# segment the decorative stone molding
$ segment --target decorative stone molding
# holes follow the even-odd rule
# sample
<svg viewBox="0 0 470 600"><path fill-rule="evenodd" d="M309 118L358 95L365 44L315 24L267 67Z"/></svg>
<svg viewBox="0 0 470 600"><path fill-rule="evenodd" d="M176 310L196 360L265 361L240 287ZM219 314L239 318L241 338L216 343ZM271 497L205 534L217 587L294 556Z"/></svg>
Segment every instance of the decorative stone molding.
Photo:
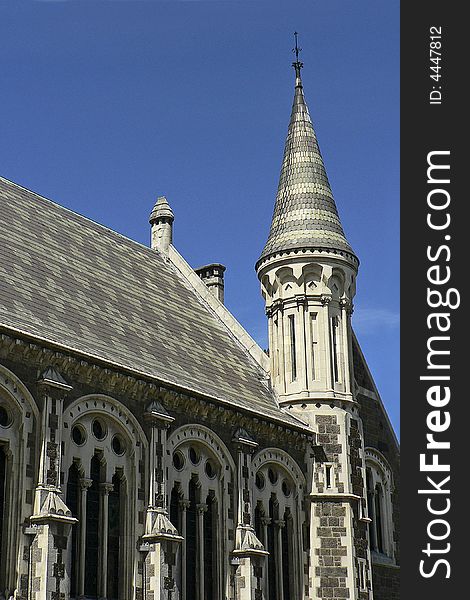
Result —
<svg viewBox="0 0 470 600"><path fill-rule="evenodd" d="M157 382L145 379L140 374L132 374L98 361L94 362L87 356L80 357L77 352L71 353L64 350L53 350L34 342L30 342L20 338L18 334L0 333L0 360L2 356L24 363L37 365L39 369L44 370L50 365L61 371L68 381L101 387L103 391L111 390L117 396L122 396L134 401L151 403L157 396L168 410L191 414L196 418L204 419L208 424L218 424L222 423L234 428L240 426L251 430L254 436L277 437L279 444L302 450L307 436L309 435L308 428L299 422L298 429L293 424L285 425L280 414L279 420L266 418L258 413L245 412L221 401L183 392L170 385L165 386ZM106 396L108 394L96 394Z"/></svg>
<svg viewBox="0 0 470 600"><path fill-rule="evenodd" d="M235 463L229 450L222 440L209 428L198 424L188 424L180 427L173 432L168 438L167 444L170 453L174 452L180 445L191 440L196 441L204 445L208 448L221 460L227 462L232 470L235 471Z"/></svg>
<svg viewBox="0 0 470 600"><path fill-rule="evenodd" d="M170 521L165 511L158 509L154 513L154 520L151 531L143 536L142 539L145 543L154 543L165 540L178 543L182 541L183 537L179 535L177 530Z"/></svg>
<svg viewBox="0 0 470 600"><path fill-rule="evenodd" d="M257 470L263 465L267 463L276 463L285 468L290 474L297 485L305 489L306 480L302 470L289 454L280 448L268 448L259 451L253 458L252 465L255 472Z"/></svg>
<svg viewBox="0 0 470 600"><path fill-rule="evenodd" d="M383 474L385 482L388 486L389 492L393 492L394 488L393 471L390 465L384 455L380 451L375 448L370 447L366 447L364 452L365 456L366 463L375 463L379 467Z"/></svg>

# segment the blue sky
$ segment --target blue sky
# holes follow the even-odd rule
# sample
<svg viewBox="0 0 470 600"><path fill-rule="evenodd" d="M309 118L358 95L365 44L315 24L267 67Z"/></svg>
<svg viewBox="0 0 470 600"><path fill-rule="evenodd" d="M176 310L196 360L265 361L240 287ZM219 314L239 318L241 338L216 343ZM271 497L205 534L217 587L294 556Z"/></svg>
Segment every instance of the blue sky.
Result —
<svg viewBox="0 0 470 600"><path fill-rule="evenodd" d="M399 2L370 0L246 1L95 1L51 0L0 2L0 174L141 242L149 243L148 215L157 195L166 195L175 213L174 243L193 267L217 261L226 265L226 305L262 346L266 347L266 319L254 267L269 230L293 93L293 30L299 30L305 92L344 229L361 262L353 325L394 426L399 426Z"/></svg>

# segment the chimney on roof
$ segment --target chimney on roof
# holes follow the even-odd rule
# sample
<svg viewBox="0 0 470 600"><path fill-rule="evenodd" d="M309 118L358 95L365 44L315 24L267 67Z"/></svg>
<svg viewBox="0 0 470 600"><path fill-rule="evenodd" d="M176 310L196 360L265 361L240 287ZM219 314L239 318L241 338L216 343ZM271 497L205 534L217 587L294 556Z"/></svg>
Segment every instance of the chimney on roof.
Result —
<svg viewBox="0 0 470 600"><path fill-rule="evenodd" d="M224 302L224 273L226 269L224 265L217 263L214 263L195 269L195 272L207 286L212 294L223 304Z"/></svg>
<svg viewBox="0 0 470 600"><path fill-rule="evenodd" d="M151 213L149 218L149 222L151 225L151 248L156 249L164 254L168 254L169 248L172 242L172 232L174 217L173 212L165 196L157 197L157 200Z"/></svg>

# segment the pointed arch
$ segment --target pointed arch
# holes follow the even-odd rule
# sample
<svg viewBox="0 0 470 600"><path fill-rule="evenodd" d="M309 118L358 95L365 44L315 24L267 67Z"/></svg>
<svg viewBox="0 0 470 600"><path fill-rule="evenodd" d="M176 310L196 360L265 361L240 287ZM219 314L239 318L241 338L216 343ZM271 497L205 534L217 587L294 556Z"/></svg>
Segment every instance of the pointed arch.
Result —
<svg viewBox="0 0 470 600"><path fill-rule="evenodd" d="M394 533L393 514L392 495L394 488L393 472L385 456L375 448L367 447L365 451L366 477L368 512L371 521L369 525L369 533L371 549L375 558L381 557L381 560L394 561Z"/></svg>
<svg viewBox="0 0 470 600"><path fill-rule="evenodd" d="M64 486L68 486L69 467L75 463L80 473L81 496L79 520L79 544L77 594L92 597L105 596L112 600L130 595L138 562L133 543L142 527L142 516L145 510L145 475L142 470L148 446L148 441L141 425L130 409L117 399L104 394L89 394L74 400L64 410L64 425L65 451L63 462L65 479Z"/></svg>
<svg viewBox="0 0 470 600"><path fill-rule="evenodd" d="M268 591L268 600L276 600L280 595L287 600L299 597L302 592L303 568L303 551L301 543L305 515L302 505L306 483L306 478L296 461L284 450L277 448L266 448L256 453L251 461L255 477L254 497L262 527L265 546L269 553L267 574L265 585ZM255 523L257 515L255 511Z"/></svg>
<svg viewBox="0 0 470 600"><path fill-rule="evenodd" d="M185 533L177 568L181 571L183 595L188 600L215 600L228 595L229 589L228 565L219 559L230 544L228 530L234 530L235 500L233 480L236 472L235 463L229 450L223 441L209 428L198 424L189 424L178 428L168 437L167 446L169 451L168 464L168 482L170 509L172 500L175 506L175 487L181 495L179 500L184 507L180 514L181 521L179 530Z"/></svg>
<svg viewBox="0 0 470 600"><path fill-rule="evenodd" d="M17 585L18 569L23 551L22 535L21 530L16 524L25 522L25 519L31 515L33 502L33 494L38 464L39 409L35 400L25 384L9 369L0 363L0 443L2 479L0 494L1 499L0 524L1 533L0 546L0 580L6 589L15 589Z"/></svg>

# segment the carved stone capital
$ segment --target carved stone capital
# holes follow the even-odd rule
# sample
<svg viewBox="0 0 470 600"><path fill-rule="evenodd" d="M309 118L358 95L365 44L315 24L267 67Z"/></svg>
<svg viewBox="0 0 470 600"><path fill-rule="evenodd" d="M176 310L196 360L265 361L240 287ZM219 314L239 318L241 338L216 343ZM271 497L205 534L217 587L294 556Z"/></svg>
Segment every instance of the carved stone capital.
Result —
<svg viewBox="0 0 470 600"><path fill-rule="evenodd" d="M91 479L85 478L81 478L79 481L79 485L81 490L86 490L92 486L93 480Z"/></svg>
<svg viewBox="0 0 470 600"><path fill-rule="evenodd" d="M196 505L196 507L199 515L200 514L204 514L208 509L208 505L204 503L200 503Z"/></svg>
<svg viewBox="0 0 470 600"><path fill-rule="evenodd" d="M191 501L187 499L182 499L180 500L179 501L179 505L182 511L186 511L190 506L191 505Z"/></svg>
<svg viewBox="0 0 470 600"><path fill-rule="evenodd" d="M352 315L354 309L353 305L351 301L345 298L344 298L340 300L340 304L341 306L346 312L348 316Z"/></svg>
<svg viewBox="0 0 470 600"><path fill-rule="evenodd" d="M101 483L100 482L99 487L101 494L106 496L109 495L110 492L114 490L114 484L112 483L104 482L106 483Z"/></svg>
<svg viewBox="0 0 470 600"><path fill-rule="evenodd" d="M323 305L327 305L331 302L332 298L330 295L322 295L320 298L320 300Z"/></svg>

